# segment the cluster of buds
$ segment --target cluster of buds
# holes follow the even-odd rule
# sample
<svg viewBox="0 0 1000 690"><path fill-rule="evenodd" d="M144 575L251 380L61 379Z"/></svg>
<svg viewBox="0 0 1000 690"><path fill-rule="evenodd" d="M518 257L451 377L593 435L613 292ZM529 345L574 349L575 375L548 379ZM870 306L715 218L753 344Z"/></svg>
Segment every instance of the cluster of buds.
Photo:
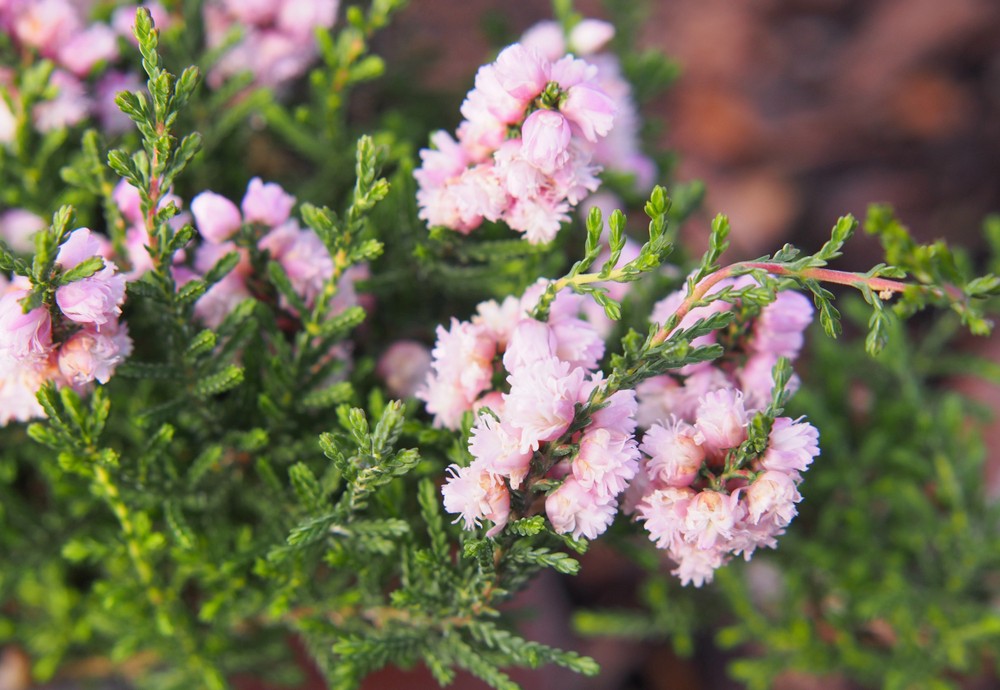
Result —
<svg viewBox="0 0 1000 690"><path fill-rule="evenodd" d="M12 420L23 421L45 415L35 396L45 382L50 381L59 387L69 386L81 392L96 380L106 384L118 365L132 353L132 343L125 324L119 321L125 296L125 278L107 257L111 254L108 242L86 228L80 228L70 233L59 249L54 263L62 276L78 270L83 277L60 284L54 291L54 299L25 310L26 303L33 295L33 287L28 278L20 277L5 283L0 301L0 424L5 425ZM99 258L100 268L93 266L93 258Z"/></svg>
<svg viewBox="0 0 1000 690"><path fill-rule="evenodd" d="M719 360L684 366L674 373L646 380L635 389L607 390L598 365L605 349L597 328L578 316L584 311L581 297L560 292L553 302L548 323L527 316L538 300L537 286L521 299L482 303L470 323L453 320L450 329L440 328L426 387L419 393L438 425L459 429L464 412L478 410L469 439L470 465L452 465L443 490L445 508L471 529L487 520L493 523L486 535L499 535L515 508L520 516L531 514L533 490L545 490L544 511L554 531L593 539L609 527L619 509L643 522L652 540L678 564L674 572L686 584L704 585L733 554L749 558L757 547L772 547L796 513L799 481L818 452L818 431L807 422L779 416L772 409L773 367L797 357L814 310L808 300L796 292L780 292L763 308L743 304L740 296L758 285L752 277L719 280L707 306L687 310L685 291L668 296L654 307L653 319L659 324L683 310L677 327L685 329L720 310L738 310L738 317L722 336L715 330L694 340L697 347L726 337L727 353ZM764 443L748 444L755 419L767 428ZM798 382L790 373L781 384L785 392Z"/></svg>
<svg viewBox="0 0 1000 690"><path fill-rule="evenodd" d="M321 297L325 286L334 274L334 263L326 246L312 229L303 228L291 214L296 199L275 183L266 183L255 177L250 182L239 207L229 199L209 190L200 193L190 202L195 226L202 240L194 252L192 267L176 266L174 272L178 285L207 274L226 253L235 252L240 256L236 267L211 287L195 304L195 313L207 326L216 327L243 300L256 296L253 289L254 266L251 251L278 263L302 304L311 309ZM344 272L333 300L327 306L327 315L333 316L358 302L353 287L354 281L364 276L364 267L353 267ZM295 307L279 294L279 307L298 317Z"/></svg>
<svg viewBox="0 0 1000 690"><path fill-rule="evenodd" d="M495 62L481 67L460 111L465 118L457 130L457 140L442 130L431 137L435 148L421 150L422 167L416 171L421 219L468 235L484 221L502 221L533 243L549 242L568 218L569 211L599 186L599 166L593 164L594 146L612 130L617 104L599 85L596 66L567 54L554 62L535 49L517 43L502 50Z"/></svg>
<svg viewBox="0 0 1000 690"><path fill-rule="evenodd" d="M509 296L503 303L484 302L470 322L453 321L449 330L440 327L427 384L417 395L426 401L437 424L457 428L465 411L477 410L468 447L474 461L467 467L450 466L450 477L442 489L446 510L458 515L469 530L485 519L494 523L488 534L499 534L510 516L512 491L529 492L528 482L542 479L561 483L546 499L545 510L556 531L593 538L604 532L617 512L617 499L638 468L639 451L634 437L636 404L632 390L612 394L606 406L594 413L586 429L573 429L577 408L585 404L602 381L597 368L605 347L597 331L580 317L582 297L562 292L552 303L548 322L528 317L545 285L539 284L519 300Z"/></svg>

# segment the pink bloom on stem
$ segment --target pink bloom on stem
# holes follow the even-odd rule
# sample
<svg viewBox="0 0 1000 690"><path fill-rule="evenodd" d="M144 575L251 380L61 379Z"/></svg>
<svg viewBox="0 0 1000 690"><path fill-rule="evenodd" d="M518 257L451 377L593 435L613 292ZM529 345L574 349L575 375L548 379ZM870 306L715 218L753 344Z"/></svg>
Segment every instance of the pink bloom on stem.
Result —
<svg viewBox="0 0 1000 690"><path fill-rule="evenodd" d="M242 227L242 216L238 207L231 201L223 196L210 191L204 191L197 195L191 202L191 211L195 219L196 226L200 234L208 241L214 243L220 243L227 240Z"/></svg>
<svg viewBox="0 0 1000 690"><path fill-rule="evenodd" d="M671 573L679 578L682 585L693 584L696 588L712 582L715 571L725 563L727 559L723 551L716 549L702 549L682 543L670 552L672 558L679 564Z"/></svg>
<svg viewBox="0 0 1000 690"><path fill-rule="evenodd" d="M288 194L276 183L263 183L259 177L253 177L249 184L241 205L245 221L249 223L260 223L267 226L274 227L278 226L288 220L296 198Z"/></svg>
<svg viewBox="0 0 1000 690"><path fill-rule="evenodd" d="M194 313L204 324L211 328L217 328L222 322L240 303L252 297L244 279L234 270L228 274L206 291L195 303Z"/></svg>
<svg viewBox="0 0 1000 690"><path fill-rule="evenodd" d="M617 108L614 102L608 95L598 88L583 84L578 84L568 89L565 100L560 107L560 111L574 124L578 127L583 137L590 142L596 142L598 138L606 136L611 130Z"/></svg>
<svg viewBox="0 0 1000 690"><path fill-rule="evenodd" d="M66 270L72 269L84 261L97 256L106 258L110 255L111 247L107 239L100 235L93 233L87 228L78 228L70 233L59 248L56 259L56 264Z"/></svg>
<svg viewBox="0 0 1000 690"><path fill-rule="evenodd" d="M509 372L513 372L537 361L550 359L555 356L556 342L555 335L548 323L529 318L525 318L519 321L511 334L510 339L503 357L504 368Z"/></svg>
<svg viewBox="0 0 1000 690"><path fill-rule="evenodd" d="M511 386L505 402L505 413L506 421L521 430L521 452L538 450L540 442L554 440L564 433L573 421L576 401L585 376L584 370L570 367L568 363L552 358L531 363L510 374L507 379Z"/></svg>
<svg viewBox="0 0 1000 690"><path fill-rule="evenodd" d="M85 324L102 325L117 321L125 295L125 276L118 274L114 264L106 263L105 268L89 277L74 281L56 289L56 302L63 315L74 322Z"/></svg>
<svg viewBox="0 0 1000 690"><path fill-rule="evenodd" d="M651 478L665 485L680 487L691 485L696 478L706 457L705 451L701 444L704 437L696 428L685 422L675 418L664 426L653 424L646 433L639 448L650 457L645 467Z"/></svg>
<svg viewBox="0 0 1000 690"><path fill-rule="evenodd" d="M703 446L711 453L716 453L739 446L746 438L746 428L749 421L744 406L742 393L731 389L721 389L706 394L702 399L697 409L695 425L704 438Z"/></svg>
<svg viewBox="0 0 1000 690"><path fill-rule="evenodd" d="M731 539L738 520L742 517L738 493L726 494L716 491L704 490L697 493L691 500L684 517L684 540L695 545L700 549L711 549L718 543L723 543Z"/></svg>
<svg viewBox="0 0 1000 690"><path fill-rule="evenodd" d="M644 521L651 540L655 542L658 548L665 549L670 548L672 544L682 541L681 535L688 508L696 493L688 488L667 487L653 491L642 499L636 507L638 519Z"/></svg>
<svg viewBox="0 0 1000 690"><path fill-rule="evenodd" d="M21 43L36 48L47 57L53 57L60 46L79 30L80 18L74 6L65 0L33 0L24 4L13 23L14 34Z"/></svg>
<svg viewBox="0 0 1000 690"><path fill-rule="evenodd" d="M522 147L521 152L525 159L549 175L565 163L568 158L567 150L571 137L571 129L566 117L556 111L541 109L534 112L526 118L522 126Z"/></svg>
<svg viewBox="0 0 1000 690"><path fill-rule="evenodd" d="M446 511L458 515L454 522L463 521L465 529L470 530L480 525L483 518L494 522L494 526L487 532L487 536L492 537L499 533L505 525L509 517L510 507L510 495L502 480L488 471L481 462L473 462L469 467L463 467L453 464L448 467L449 476L442 488L443 503Z"/></svg>
<svg viewBox="0 0 1000 690"><path fill-rule="evenodd" d="M635 390L630 389L622 389L614 393L605 400L605 406L591 413L592 427L599 427L623 434L630 435L634 434L637 425L636 418L638 407Z"/></svg>
<svg viewBox="0 0 1000 690"><path fill-rule="evenodd" d="M551 62L558 60L566 53L566 41L563 29L559 22L549 20L539 22L528 29L521 37L520 44L531 50L535 50Z"/></svg>
<svg viewBox="0 0 1000 690"><path fill-rule="evenodd" d="M776 523L782 527L788 524L798 512L794 505L802 499L797 489L795 481L788 473L770 470L760 474L746 490L749 518L752 524L757 524L765 516L774 518Z"/></svg>
<svg viewBox="0 0 1000 690"><path fill-rule="evenodd" d="M809 423L791 419L787 417L781 417L774 420L769 437L768 448L760 459L760 465L764 470L792 473L798 473L806 470L820 451L818 443L819 431Z"/></svg>
<svg viewBox="0 0 1000 690"><path fill-rule="evenodd" d="M127 327L123 324L115 329L96 330L87 328L80 330L63 343L58 352L58 370L70 385L79 388L95 380L103 384L109 381L115 369L132 352L132 342L128 335Z"/></svg>
<svg viewBox="0 0 1000 690"><path fill-rule="evenodd" d="M579 451L572 463L572 472L583 488L594 492L600 496L615 497L625 489L629 481L637 474L639 453L634 438L628 435L598 427L586 431L579 442Z"/></svg>
<svg viewBox="0 0 1000 690"><path fill-rule="evenodd" d="M491 299L478 304L476 313L472 318L472 323L478 327L485 329L491 339L497 343L498 349L507 349L514 331L520 324L523 319L523 310L519 299L513 296L506 296L501 304Z"/></svg>
<svg viewBox="0 0 1000 690"><path fill-rule="evenodd" d="M29 290L18 281L8 287L7 291L0 299L0 357L19 363L32 363L47 359L52 346L52 325L50 316L46 307L37 307L25 313L20 300L28 295Z"/></svg>
<svg viewBox="0 0 1000 690"><path fill-rule="evenodd" d="M223 4L232 17L245 24L265 25L273 22L285 3L280 0L222 0Z"/></svg>
<svg viewBox="0 0 1000 690"><path fill-rule="evenodd" d="M527 475L532 455L531 451L523 452L518 448L519 434L516 429L495 419L490 413L479 414L472 429L469 441L469 452L493 474L509 478L511 487L516 490Z"/></svg>
<svg viewBox="0 0 1000 690"><path fill-rule="evenodd" d="M618 508L613 497L601 495L584 487L574 476L568 476L560 487L548 495L545 502L546 513L555 531L559 533L569 533L575 540L583 537L594 539L604 532L611 525Z"/></svg>
<svg viewBox="0 0 1000 690"><path fill-rule="evenodd" d="M515 98L526 103L543 92L549 80L550 63L539 53L520 44L514 44L501 51L495 62L496 78L502 88Z"/></svg>
<svg viewBox="0 0 1000 690"><path fill-rule="evenodd" d="M45 381L51 379L54 373L50 362L47 358L41 361L20 363L6 362L0 367L0 426L5 426L12 421L26 421L36 418L44 418L46 414L35 396Z"/></svg>
<svg viewBox="0 0 1000 690"><path fill-rule="evenodd" d="M792 291L783 291L778 294L774 302L764 307L754 327L752 345L755 350L789 358L797 357L803 345L805 330L812 321L814 312L813 304L807 297L800 293Z"/></svg>

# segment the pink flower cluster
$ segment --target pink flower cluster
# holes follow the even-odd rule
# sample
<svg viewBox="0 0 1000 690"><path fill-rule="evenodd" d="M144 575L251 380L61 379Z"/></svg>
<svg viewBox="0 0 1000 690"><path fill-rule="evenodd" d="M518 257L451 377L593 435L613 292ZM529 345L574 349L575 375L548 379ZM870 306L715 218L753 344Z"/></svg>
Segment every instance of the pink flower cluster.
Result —
<svg viewBox="0 0 1000 690"><path fill-rule="evenodd" d="M465 118L457 130L457 140L442 130L432 136L433 149L421 150L422 167L417 170L419 216L432 226L442 226L467 234L485 221L502 221L534 243L549 242L568 218L568 211L599 186L598 167L592 162L596 145L611 132L618 106L599 84L597 67L567 54L552 61L536 49L516 43L502 50L495 62L481 67L460 111Z"/></svg>
<svg viewBox="0 0 1000 690"><path fill-rule="evenodd" d="M769 405L773 385L772 370L780 356L794 361L802 348L804 331L814 316L811 302L798 292L781 292L746 326L742 342L728 343L727 353L721 360L684 367L676 374L647 379L637 387L640 425L647 428L640 447L644 454L639 473L628 494L626 507L643 521L652 538L679 565L674 572L686 583L702 584L711 581L713 572L734 554L751 555L757 546L771 547L795 514L801 475L818 453L818 432L810 424L781 417L774 421L767 451L744 469L727 466L727 456L747 439L747 427L755 412ZM683 289L655 304L651 320L662 325L680 305L687 294ZM678 328L687 328L717 311L734 309L732 304L720 300L691 310L681 321ZM720 281L710 295L727 288L736 290L757 285L751 276ZM717 331L694 340L696 346L716 342ZM794 375L790 387L798 386Z"/></svg>
<svg viewBox="0 0 1000 690"><path fill-rule="evenodd" d="M734 388L742 391L746 408L752 412L766 407L771 398L773 368L781 356L794 361L802 348L805 328L812 322L814 309L810 300L800 293L792 291L778 292L775 300L763 308L749 327L749 336L738 343L732 343L722 360L687 366L679 370L677 376L667 375L651 378L637 386L640 426L647 426L654 421L667 418L671 413L688 419L706 393L723 388ZM682 289L668 296L654 305L650 321L663 324L684 300L687 291ZM680 321L679 328L688 328L715 312L732 310L733 304L717 299L708 306L693 309ZM736 290L757 285L751 276L721 280L707 296L711 297L726 288ZM700 346L716 343L717 331L695 339L692 344ZM794 391L798 385L798 378L794 374L788 387Z"/></svg>
<svg viewBox="0 0 1000 690"><path fill-rule="evenodd" d="M288 277L295 292L307 307L312 308L320 297L326 284L334 274L333 260L320 238L310 229L301 227L291 213L296 200L276 183L266 183L255 177L250 182L239 208L228 199L211 191L203 191L192 200L191 209L197 229L203 241L194 252L193 271L182 267L177 269L178 284L206 273L227 253L237 251L241 258L235 269L208 290L195 304L195 314L211 327L216 327L240 302L252 296L251 285L254 271L247 243L280 264ZM366 268L353 267L345 272L327 312L330 317L359 302L352 286L356 280L364 277ZM240 246L233 240L242 227L250 227L251 231ZM292 314L296 311L281 294L279 301L281 307Z"/></svg>
<svg viewBox="0 0 1000 690"><path fill-rule="evenodd" d="M84 227L71 232L59 250L55 264L65 272L96 256L104 257L104 267L91 276L59 286L55 292L55 304L39 306L25 313L20 301L31 292L31 283L21 276L8 284L6 280L0 300L0 424L5 425L12 420L23 421L45 415L35 396L45 381L82 390L94 381L107 383L115 369L133 351L126 324L120 323L121 306L125 298L125 278L106 257L111 253L108 243Z"/></svg>
<svg viewBox="0 0 1000 690"><path fill-rule="evenodd" d="M278 87L303 74L318 54L315 38L316 29L329 29L334 25L340 0L211 0L204 5L204 15L207 45L210 50L229 44L234 32L240 32L239 40L227 51L209 73L208 83L216 89L228 79L249 70L258 86Z"/></svg>
<svg viewBox="0 0 1000 690"><path fill-rule="evenodd" d="M665 549L678 568L673 571L684 583L699 586L712 580L715 569L726 563L734 553L749 559L757 547L775 548L777 539L797 513L795 504L802 499L797 489L803 473L818 453L818 431L808 423L781 416L774 421L767 450L746 469L737 470L727 465L727 457L745 441L751 416L746 409L741 391L720 388L703 396L692 419L671 418L653 425L646 431L640 447L644 455L639 476L629 490L628 503L659 548Z"/></svg>
<svg viewBox="0 0 1000 690"><path fill-rule="evenodd" d="M607 169L633 175L637 192L646 192L652 188L656 175L656 167L653 161L643 153L639 135L641 122L629 82L624 78L619 60L612 52L602 52L614 36L615 28L611 23L595 19L583 19L566 35L560 23L553 21L543 21L528 29L521 38L521 45L535 49L553 63L569 52L584 58L597 69L595 81L599 88L613 100L617 107L614 126L607 135L596 142L593 153L595 162Z"/></svg>
<svg viewBox="0 0 1000 690"><path fill-rule="evenodd" d="M494 523L488 534L497 535L509 518L511 490L521 489L542 446L563 439L576 448L566 459L540 471L545 478L563 481L546 499L546 513L556 531L591 538L604 532L617 512L617 498L638 469L639 451L634 437L636 404L633 391L616 392L592 418L585 430L569 433L579 405L585 404L602 379L597 367L605 346L596 331L579 317L582 297L562 292L553 303L548 323L526 316L544 286L539 284L521 299L507 298L501 305L493 301L482 303L471 322L452 321L450 330L440 327L426 388L418 392L439 425L457 428L465 411L479 409L468 446L474 460L468 467L450 466L450 477L442 489L445 508L471 529L485 519ZM494 388L493 380L505 374L505 386Z"/></svg>
<svg viewBox="0 0 1000 690"><path fill-rule="evenodd" d="M31 113L34 127L42 133L78 124L94 113L107 133L124 132L131 124L114 103L115 96L122 90L134 90L140 86L138 76L131 72L111 70L101 73L105 67L119 58L119 36L130 37L137 5L120 7L114 13L111 23L89 22L84 11L86 4L67 0L10 0L0 4L0 30L10 36L16 46L53 62L55 67L48 84L53 96L35 104ZM13 141L17 119L5 101L0 99L0 144ZM12 71L3 69L0 73L0 86L16 104L19 97ZM169 16L158 3L148 3L158 26L166 26Z"/></svg>

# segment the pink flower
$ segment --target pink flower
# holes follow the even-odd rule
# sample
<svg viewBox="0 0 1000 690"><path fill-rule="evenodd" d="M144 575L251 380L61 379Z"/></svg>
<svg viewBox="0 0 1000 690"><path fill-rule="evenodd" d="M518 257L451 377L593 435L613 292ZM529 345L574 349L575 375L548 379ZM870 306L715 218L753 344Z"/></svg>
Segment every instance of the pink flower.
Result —
<svg viewBox="0 0 1000 690"><path fill-rule="evenodd" d="M549 80L550 63L537 52L517 43L504 49L498 56L495 63L496 77L501 87L513 97L526 103L543 92Z"/></svg>
<svg viewBox="0 0 1000 690"><path fill-rule="evenodd" d="M768 447L759 462L762 469L795 474L805 471L820 452L818 441L819 432L813 425L785 417L775 418L770 434Z"/></svg>
<svg viewBox="0 0 1000 690"><path fill-rule="evenodd" d="M508 477L512 489L517 489L528 473L530 462L533 454L529 451L523 453L518 446L520 435L516 429L495 419L490 413L478 415L469 440L469 452L491 473L499 476Z"/></svg>
<svg viewBox="0 0 1000 690"><path fill-rule="evenodd" d="M141 198L138 190L126 180L122 179L117 184L112 193L113 199L124 217L129 223L133 224L140 223L143 219L141 209Z"/></svg>
<svg viewBox="0 0 1000 690"><path fill-rule="evenodd" d="M111 252L110 242L102 236L94 234L87 228L78 228L70 233L59 248L55 263L65 270L71 269L88 259L98 256L107 258Z"/></svg>
<svg viewBox="0 0 1000 690"><path fill-rule="evenodd" d="M635 431L637 425L636 416L638 407L635 390L630 389L622 389L614 393L605 400L605 406L591 413L592 426L607 429L622 434L631 436Z"/></svg>
<svg viewBox="0 0 1000 690"><path fill-rule="evenodd" d="M454 429L458 427L464 412L470 410L478 397L491 386L493 371L493 359L496 353L496 344L484 330L467 322L461 322L453 318L449 330L437 326L437 342L433 350L432 370L424 387L417 392L417 397L427 403L427 410L435 416L435 425Z"/></svg>
<svg viewBox="0 0 1000 690"><path fill-rule="evenodd" d="M339 0L312 0L306 3L299 0L285 0L281 5L276 24L278 28L292 36L311 41L317 28L329 29L334 25L339 4Z"/></svg>
<svg viewBox="0 0 1000 690"><path fill-rule="evenodd" d="M702 443L704 437L696 428L685 422L675 418L665 426L653 424L646 433L640 449L650 457L646 467L652 479L667 486L683 487L692 484L701 468L706 456Z"/></svg>
<svg viewBox="0 0 1000 690"><path fill-rule="evenodd" d="M682 543L670 552L671 557L678 563L678 567L670 572L679 578L682 585L692 584L697 587L712 582L715 570L724 565L727 559L723 552L719 550L706 550Z"/></svg>
<svg viewBox="0 0 1000 690"><path fill-rule="evenodd" d="M123 324L115 329L94 330L87 328L80 330L63 343L58 352L58 369L67 382L75 388L79 388L95 380L103 384L109 381L116 367L128 357L132 350L132 342L128 335L127 327Z"/></svg>
<svg viewBox="0 0 1000 690"><path fill-rule="evenodd" d="M486 536L491 537L499 533L505 525L509 517L510 507L510 495L501 479L491 474L481 462L473 462L469 467L463 467L453 464L448 467L449 476L442 488L443 501L446 512L459 515L454 522L463 521L465 529L470 530L480 525L483 518L494 522L494 526L488 531Z"/></svg>
<svg viewBox="0 0 1000 690"><path fill-rule="evenodd" d="M243 278L234 271L228 274L212 286L195 303L194 315L210 328L217 328L222 322L240 303L252 297Z"/></svg>
<svg viewBox="0 0 1000 690"><path fill-rule="evenodd" d="M506 296L501 304L491 299L478 304L476 313L472 318L472 323L478 327L483 328L490 338L496 342L499 350L507 349L514 331L520 324L524 315L520 300L513 296Z"/></svg>
<svg viewBox="0 0 1000 690"><path fill-rule="evenodd" d="M102 75L96 83L94 109L104 131L109 134L119 134L129 131L134 126L130 118L121 111L115 101L116 96L123 91L137 91L143 87L136 72L127 71L109 70Z"/></svg>
<svg viewBox="0 0 1000 690"><path fill-rule="evenodd" d="M560 487L548 495L545 502L546 513L555 531L559 533L569 533L575 540L583 537L594 539L604 532L613 521L616 511L616 505L613 497L603 496L593 491L588 491L574 476L568 476Z"/></svg>
<svg viewBox="0 0 1000 690"><path fill-rule="evenodd" d="M521 153L527 161L541 169L545 174L550 174L563 165L568 158L567 150L571 137L571 128L566 118L556 111L540 109L528 116L522 126L522 146Z"/></svg>
<svg viewBox="0 0 1000 690"><path fill-rule="evenodd" d="M743 404L743 393L729 389L721 389L706 394L698 406L695 425L704 438L703 444L709 453L719 453L725 450L739 446L746 438L746 427L749 421Z"/></svg>
<svg viewBox="0 0 1000 690"><path fill-rule="evenodd" d="M394 396L404 398L413 397L427 377L431 367L431 355L429 350L424 344L411 340L400 340L393 343L381 356L376 367L376 373L385 383L387 391Z"/></svg>
<svg viewBox="0 0 1000 690"><path fill-rule="evenodd" d="M718 543L723 544L731 538L737 522L742 516L743 507L739 503L738 493L728 494L710 490L704 490L697 493L688 504L683 526L684 540L695 545L700 549L711 549Z"/></svg>
<svg viewBox="0 0 1000 690"><path fill-rule="evenodd" d="M794 479L788 474L778 471L766 471L758 476L750 486L746 489L749 518L752 524L757 524L764 517L772 518L776 524L782 527L787 525L797 513L795 504L801 500L801 496L797 490Z"/></svg>
<svg viewBox="0 0 1000 690"><path fill-rule="evenodd" d="M504 368L509 372L514 372L537 361L550 359L555 356L556 338L549 324L528 318L519 321L511 334L509 343L503 357Z"/></svg>
<svg viewBox="0 0 1000 690"><path fill-rule="evenodd" d="M242 217L240 211L232 201L220 195L210 191L204 191L197 195L191 202L191 211L195 219L196 226L200 234L208 241L214 243L221 243L228 239L239 230L242 225Z"/></svg>
<svg viewBox="0 0 1000 690"><path fill-rule="evenodd" d="M566 42L564 32L559 22L547 20L537 23L524 32L519 42L528 49L536 51L551 62L557 60L566 53Z"/></svg>
<svg viewBox="0 0 1000 690"><path fill-rule="evenodd" d="M615 27L608 22L589 18L584 18L570 31L569 44L572 50L579 55L587 55L598 52L606 46L615 35Z"/></svg>
<svg viewBox="0 0 1000 690"><path fill-rule="evenodd" d="M628 435L602 428L587 429L579 442L579 451L572 461L572 474L583 488L605 497L615 497L623 491L637 472L639 453L634 438Z"/></svg>
<svg viewBox="0 0 1000 690"><path fill-rule="evenodd" d="M278 226L288 220L296 198L288 194L276 183L263 183L259 177L254 177L249 184L241 205L245 221L249 223L260 223L267 226L274 227Z"/></svg>
<svg viewBox="0 0 1000 690"><path fill-rule="evenodd" d="M804 341L804 331L812 321L814 309L811 301L800 293L792 291L779 292L775 300L763 309L754 327L752 346L757 351L790 358L797 357Z"/></svg>
<svg viewBox="0 0 1000 690"><path fill-rule="evenodd" d="M640 520L644 521L651 540L655 542L658 548L666 549L675 543L682 541L682 531L688 508L696 494L692 489L668 487L663 489L658 489L647 495L635 506Z"/></svg>
<svg viewBox="0 0 1000 690"><path fill-rule="evenodd" d="M46 57L53 57L57 48L78 30L81 22L75 7L65 0L34 0L25 4L13 23L14 34L19 41L26 45L36 48Z"/></svg>
<svg viewBox="0 0 1000 690"><path fill-rule="evenodd" d="M75 322L83 324L102 325L115 322L121 313L121 306L125 297L125 276L117 274L117 268L112 264L106 263L105 268L91 276L67 284L57 288L55 298L60 310L65 317Z"/></svg>
<svg viewBox="0 0 1000 690"><path fill-rule="evenodd" d="M58 49L58 56L59 62L77 77L86 77L98 63L114 61L118 56L117 34L106 24L95 23L83 30L75 32L68 40L60 45Z"/></svg>
<svg viewBox="0 0 1000 690"><path fill-rule="evenodd" d="M37 307L25 313L19 301L28 295L29 289L20 281L16 281L8 287L6 292L0 299L0 359L19 363L36 363L47 359L52 346L52 325L49 313L44 307Z"/></svg>
<svg viewBox="0 0 1000 690"><path fill-rule="evenodd" d="M27 253L33 250L33 238L36 233L47 226L46 221L39 216L25 209L14 208L0 214L0 236L15 252Z"/></svg>
<svg viewBox="0 0 1000 690"><path fill-rule="evenodd" d="M0 426L5 426L12 421L27 421L34 418L44 418L46 414L35 396L45 381L53 377L52 366L48 359L35 362L13 363L0 356Z"/></svg>
<svg viewBox="0 0 1000 690"><path fill-rule="evenodd" d="M87 97L83 83L70 73L62 70L55 70L50 79L50 86L55 88L56 96L50 100L40 102L35 105L32 111L34 123L39 132L45 133L55 130L74 126L86 118L91 107L91 100Z"/></svg>
<svg viewBox="0 0 1000 690"><path fill-rule="evenodd" d="M262 25L272 23L285 3L281 0L222 0L223 4L228 12L236 19L243 23Z"/></svg>
<svg viewBox="0 0 1000 690"><path fill-rule="evenodd" d="M520 448L522 452L538 450L540 442L555 440L568 429L574 418L576 401L585 376L585 371L553 358L533 362L511 373L507 378L511 388L505 400L505 420L521 431Z"/></svg>
<svg viewBox="0 0 1000 690"><path fill-rule="evenodd" d="M580 84L570 87L564 100L559 109L580 131L582 135L587 141L596 142L598 138L606 136L611 130L617 108L614 102L608 95L598 88L584 84Z"/></svg>

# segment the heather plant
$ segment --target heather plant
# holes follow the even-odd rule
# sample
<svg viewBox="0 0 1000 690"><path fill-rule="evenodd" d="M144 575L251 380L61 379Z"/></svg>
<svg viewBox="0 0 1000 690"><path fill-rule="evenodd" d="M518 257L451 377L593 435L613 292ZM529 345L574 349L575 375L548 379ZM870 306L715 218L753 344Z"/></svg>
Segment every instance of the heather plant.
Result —
<svg viewBox="0 0 1000 690"><path fill-rule="evenodd" d="M758 688L788 669L835 674L884 687L952 687L958 675L987 673L1000 627L995 609L998 523L983 490L983 455L970 405L939 380L970 365L951 343L964 330L984 337L999 284L995 256L984 264L942 242L920 246L885 207L872 207L864 228L882 241L887 261L860 273L834 268L859 223L844 215L814 253L787 245L755 261L728 258L729 218L715 217L701 257L682 247L678 228L700 202L701 186L673 179L669 156L645 152L640 101L668 84L676 70L655 53L614 52L615 25L582 17L566 2L476 72L455 129L416 107L417 94L385 89L382 110L360 119L348 106L355 90L387 69L369 45L403 2L208 1L132 7L47 0L0 5L1 51L21 60L0 75L0 269L0 422L4 439L0 463L0 642L30 662L31 677L120 676L139 688L226 688L247 673L286 688L300 680L299 647L333 688L353 688L383 666L423 666L444 686L463 669L495 688L516 687L506 670L555 664L592 677L600 672L594 659L524 638L516 625L517 595L546 571L574 576L591 541L604 540L632 570L637 597L625 610L580 610L573 617L579 632L669 638L682 655L702 627L715 629L719 645L740 648L730 672ZM262 166L246 152L260 140L293 168ZM851 289L844 331L833 292ZM986 236L1000 248L1000 224L990 221Z"/></svg>

